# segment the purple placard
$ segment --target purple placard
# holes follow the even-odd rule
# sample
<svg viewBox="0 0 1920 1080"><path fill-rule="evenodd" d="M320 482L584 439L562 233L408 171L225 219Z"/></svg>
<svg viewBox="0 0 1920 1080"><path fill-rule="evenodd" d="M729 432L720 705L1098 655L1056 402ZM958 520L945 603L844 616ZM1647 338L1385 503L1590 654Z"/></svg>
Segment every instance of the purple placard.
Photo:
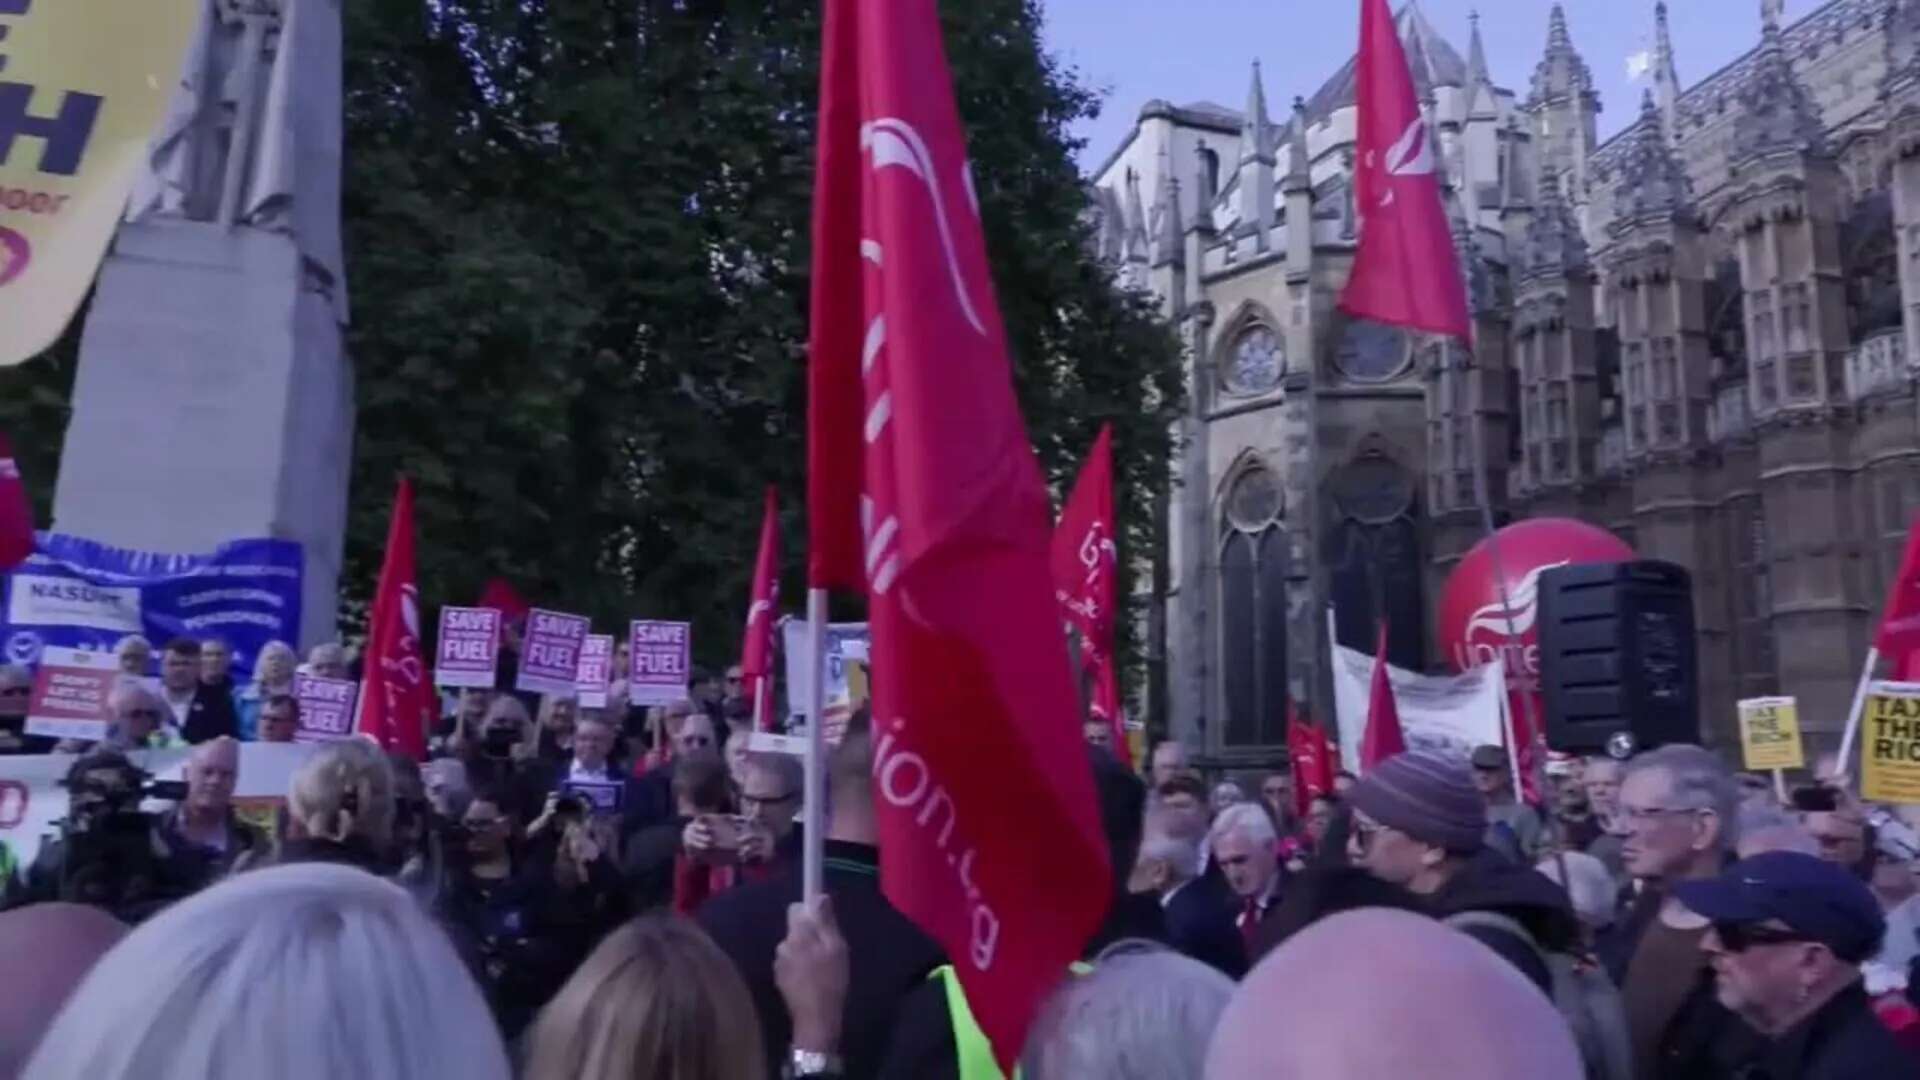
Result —
<svg viewBox="0 0 1920 1080"><path fill-rule="evenodd" d="M579 658L582 645L590 630L589 618L535 608L529 613L516 685L518 691L546 694L572 695L576 692Z"/></svg>
<svg viewBox="0 0 1920 1080"><path fill-rule="evenodd" d="M468 687L491 688L496 684L500 634L500 612L489 608L443 607L440 612L435 669L435 684L444 687Z"/></svg>
<svg viewBox="0 0 1920 1080"><path fill-rule="evenodd" d="M669 704L687 699L691 664L691 637L690 622L635 620L630 625L630 656L629 703L635 705Z"/></svg>
<svg viewBox="0 0 1920 1080"><path fill-rule="evenodd" d="M606 708L611 680L615 641L612 635L589 635L584 640L580 651L577 672L577 692L580 708Z"/></svg>
<svg viewBox="0 0 1920 1080"><path fill-rule="evenodd" d="M300 709L299 724L295 734L295 742L323 742L349 737L352 733L358 684L350 680L336 679L300 673L295 675L294 694Z"/></svg>

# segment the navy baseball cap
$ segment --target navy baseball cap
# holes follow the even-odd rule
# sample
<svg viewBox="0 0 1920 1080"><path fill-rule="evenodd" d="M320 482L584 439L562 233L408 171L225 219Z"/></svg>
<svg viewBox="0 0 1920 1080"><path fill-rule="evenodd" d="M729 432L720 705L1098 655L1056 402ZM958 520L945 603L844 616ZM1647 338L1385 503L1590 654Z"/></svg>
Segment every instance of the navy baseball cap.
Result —
<svg viewBox="0 0 1920 1080"><path fill-rule="evenodd" d="M1776 920L1811 940L1824 944L1843 961L1858 963L1872 956L1879 948L1885 932L1885 920L1879 904L1867 887L1845 868L1810 855L1796 852L1768 852L1739 861L1715 880L1677 882L1672 893L1689 908L1713 922L1747 924Z"/></svg>

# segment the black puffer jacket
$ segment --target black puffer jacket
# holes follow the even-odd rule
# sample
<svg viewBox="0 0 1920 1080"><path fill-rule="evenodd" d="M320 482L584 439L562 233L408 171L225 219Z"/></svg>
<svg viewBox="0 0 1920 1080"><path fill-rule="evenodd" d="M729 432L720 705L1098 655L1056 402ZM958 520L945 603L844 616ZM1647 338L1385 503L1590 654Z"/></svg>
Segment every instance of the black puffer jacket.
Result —
<svg viewBox="0 0 1920 1080"><path fill-rule="evenodd" d="M1491 912L1516 921L1534 938L1532 944L1499 927L1468 925L1461 929L1510 961L1546 994L1552 996L1552 978L1538 951L1567 952L1575 949L1579 927L1566 893L1555 883L1528 867L1514 863L1488 848L1469 859L1442 888L1427 898L1435 915L1443 919L1466 912Z"/></svg>

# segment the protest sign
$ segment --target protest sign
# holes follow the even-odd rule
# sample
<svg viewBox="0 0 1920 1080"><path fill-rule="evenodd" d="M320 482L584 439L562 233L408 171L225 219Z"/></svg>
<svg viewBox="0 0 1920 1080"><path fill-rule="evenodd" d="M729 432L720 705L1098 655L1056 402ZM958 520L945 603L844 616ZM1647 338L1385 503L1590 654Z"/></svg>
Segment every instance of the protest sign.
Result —
<svg viewBox="0 0 1920 1080"><path fill-rule="evenodd" d="M1861 794L1866 800L1893 803L1920 803L1920 683L1877 681L1871 684L1865 704L1861 736L1862 770Z"/></svg>
<svg viewBox="0 0 1920 1080"><path fill-rule="evenodd" d="M489 608L443 607L440 612L434 674L436 686L492 688L496 684L500 634L500 612Z"/></svg>
<svg viewBox="0 0 1920 1080"><path fill-rule="evenodd" d="M33 861L41 844L56 832L55 822L67 817L68 793L62 782L77 759L72 755L0 756L0 841L13 853L24 873ZM249 821L271 823L273 809L283 804L293 774L315 749L312 745L257 743L242 743L239 747L239 765L233 793L236 812ZM135 765L159 779L184 779L184 768L193 748L182 748L134 751L128 755ZM142 808L152 812L164 809L165 803L151 800Z"/></svg>
<svg viewBox="0 0 1920 1080"><path fill-rule="evenodd" d="M121 676L115 657L109 653L52 647L43 649L30 694L25 732L30 735L98 741L106 737L109 725L108 696Z"/></svg>
<svg viewBox="0 0 1920 1080"><path fill-rule="evenodd" d="M205 555L170 555L116 548L60 534L43 534L36 554L0 579L0 662L35 665L44 647L57 646L109 652L124 635L139 634L158 644L180 637L225 639L232 649L236 683L250 682L257 653L270 641L296 642L300 634L303 558L300 544L276 540L244 540L226 544Z"/></svg>
<svg viewBox="0 0 1920 1080"><path fill-rule="evenodd" d="M347 737L353 733L354 708L358 685L354 681L297 673L294 682L294 694L300 707L300 722L295 734L296 742L323 742Z"/></svg>
<svg viewBox="0 0 1920 1080"><path fill-rule="evenodd" d="M691 632L689 623L651 620L634 620L630 627L630 655L629 702L635 705L669 704L687 699L691 665Z"/></svg>
<svg viewBox="0 0 1920 1080"><path fill-rule="evenodd" d="M618 781L567 780L562 785L562 792L580 799L594 816L611 816L619 813L623 809L625 785Z"/></svg>
<svg viewBox="0 0 1920 1080"><path fill-rule="evenodd" d="M0 322L0 367L17 364L45 350L61 335L90 287L148 157L149 146L181 81L182 60L205 5L188 0L96 0L92 2L5 0L0 3L0 43L4 44L5 93L0 93Z"/></svg>
<svg viewBox="0 0 1920 1080"><path fill-rule="evenodd" d="M1758 771L1788 769L1805 767L1801 733L1797 722L1797 703L1794 697L1766 697L1741 700L1737 704L1742 740L1744 768Z"/></svg>
<svg viewBox="0 0 1920 1080"><path fill-rule="evenodd" d="M1504 745L1502 716L1508 692L1503 662L1499 657L1457 676L1428 676L1390 666L1388 672L1407 749L1436 751L1466 757L1476 745ZM1360 745L1365 729L1375 660L1372 656L1336 644L1333 649L1333 676L1341 758L1345 762L1360 762Z"/></svg>
<svg viewBox="0 0 1920 1080"><path fill-rule="evenodd" d="M584 640L580 651L576 682L579 707L599 709L607 706L616 638L611 635L589 635Z"/></svg>
<svg viewBox="0 0 1920 1080"><path fill-rule="evenodd" d="M580 649L590 630L589 618L535 608L529 614L515 689L524 692L572 696L576 691Z"/></svg>
<svg viewBox="0 0 1920 1080"><path fill-rule="evenodd" d="M869 632L867 623L828 623L824 637L824 682L822 700L829 724L825 735L831 737L831 723L836 715L852 707L855 691L850 679L859 684L864 699L864 678L852 672L856 665L863 671L869 660ZM812 682L806 659L808 652L806 643L807 623L796 618L783 623L789 729L803 730L806 718L804 710Z"/></svg>

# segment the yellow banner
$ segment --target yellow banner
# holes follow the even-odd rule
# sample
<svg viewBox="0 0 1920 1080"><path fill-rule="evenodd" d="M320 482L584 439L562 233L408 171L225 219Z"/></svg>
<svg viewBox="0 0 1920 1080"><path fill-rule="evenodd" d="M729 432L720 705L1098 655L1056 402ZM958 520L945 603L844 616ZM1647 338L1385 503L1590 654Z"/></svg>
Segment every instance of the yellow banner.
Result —
<svg viewBox="0 0 1920 1080"><path fill-rule="evenodd" d="M1920 803L1920 683L1896 682L1873 682L1865 702L1859 738L1862 755L1862 794L1867 800L1892 803Z"/></svg>
<svg viewBox="0 0 1920 1080"><path fill-rule="evenodd" d="M183 58L202 5L194 0L0 0L0 366L16 365L49 347L63 332L87 292L123 212L133 180L179 79Z"/></svg>
<svg viewBox="0 0 1920 1080"><path fill-rule="evenodd" d="M1745 769L1759 771L1804 767L1803 743L1797 717L1797 703L1794 697L1768 697L1742 700L1737 703Z"/></svg>

